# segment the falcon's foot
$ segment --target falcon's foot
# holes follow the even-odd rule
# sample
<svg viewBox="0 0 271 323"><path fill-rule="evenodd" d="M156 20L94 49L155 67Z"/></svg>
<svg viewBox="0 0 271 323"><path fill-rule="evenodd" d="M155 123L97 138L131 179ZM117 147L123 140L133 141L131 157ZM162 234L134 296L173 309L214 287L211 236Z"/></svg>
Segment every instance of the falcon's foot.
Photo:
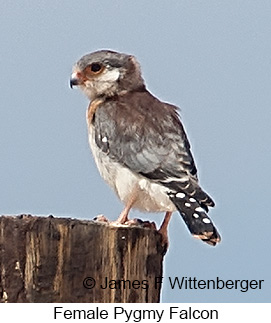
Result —
<svg viewBox="0 0 271 323"><path fill-rule="evenodd" d="M164 252L163 250L163 254L166 254L167 251L169 246L168 232L168 228L169 222L171 218L172 214L172 212L166 212L165 218L164 219L159 230L158 231L161 235L161 242Z"/></svg>
<svg viewBox="0 0 271 323"><path fill-rule="evenodd" d="M93 220L97 222L108 223L109 223L109 221L104 215L100 214L101 215L97 215Z"/></svg>
<svg viewBox="0 0 271 323"><path fill-rule="evenodd" d="M156 230L156 226L154 222L146 221L140 220L142 219L135 218L130 220L129 220L125 222L125 225L132 226L139 226L145 228L151 228Z"/></svg>
<svg viewBox="0 0 271 323"><path fill-rule="evenodd" d="M115 225L124 224L128 221L128 215L133 203L132 202L125 206L125 207L121 213L116 221L111 222L111 224Z"/></svg>
<svg viewBox="0 0 271 323"><path fill-rule="evenodd" d="M126 218L126 220L125 222L121 221L119 221L119 219L115 221L110 222L110 224L115 225L135 226L146 228L150 228L156 230L157 230L156 226L154 222L147 221L143 221L143 220L137 218L131 219Z"/></svg>

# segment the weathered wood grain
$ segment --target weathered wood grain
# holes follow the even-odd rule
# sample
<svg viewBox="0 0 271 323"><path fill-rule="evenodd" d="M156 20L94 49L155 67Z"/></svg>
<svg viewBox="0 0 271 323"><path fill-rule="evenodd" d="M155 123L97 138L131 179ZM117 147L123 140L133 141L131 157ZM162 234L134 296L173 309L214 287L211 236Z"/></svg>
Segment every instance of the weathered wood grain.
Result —
<svg viewBox="0 0 271 323"><path fill-rule="evenodd" d="M7 302L143 302L160 302L160 286L155 284L155 277L162 276L163 251L160 234L155 230L150 228L114 226L96 222L65 218L39 217L28 215L19 216L0 216L0 302ZM93 277L97 284L91 289L83 286L90 287L92 281L86 277ZM112 281L110 287L104 288L106 277ZM129 281L135 283L129 286Z"/></svg>

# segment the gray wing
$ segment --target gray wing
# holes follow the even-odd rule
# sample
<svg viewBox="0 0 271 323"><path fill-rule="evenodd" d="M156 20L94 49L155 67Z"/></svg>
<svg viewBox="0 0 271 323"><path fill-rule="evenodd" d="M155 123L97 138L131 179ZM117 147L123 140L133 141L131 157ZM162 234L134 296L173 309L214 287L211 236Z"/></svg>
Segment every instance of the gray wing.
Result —
<svg viewBox="0 0 271 323"><path fill-rule="evenodd" d="M96 112L95 117L95 141L99 148L109 155L109 157L127 167L134 172L138 173L145 177L162 184L172 190L177 191L182 191L191 196L197 195L198 199L203 201L207 205L213 205L213 202L207 194L202 191L198 184L197 177L197 170L190 150L190 146L185 132L178 115L176 107L159 101L148 92L144 91L142 92L133 92L107 101L100 106Z"/></svg>

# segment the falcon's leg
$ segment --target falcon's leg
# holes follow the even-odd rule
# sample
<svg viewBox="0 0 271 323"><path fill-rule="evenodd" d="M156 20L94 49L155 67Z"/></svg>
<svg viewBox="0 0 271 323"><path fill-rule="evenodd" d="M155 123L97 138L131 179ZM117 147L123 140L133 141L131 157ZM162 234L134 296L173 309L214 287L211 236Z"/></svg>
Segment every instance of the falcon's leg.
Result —
<svg viewBox="0 0 271 323"><path fill-rule="evenodd" d="M132 206L132 204L128 204L123 210L116 221L113 222L116 224L123 224L128 221L128 215L130 210Z"/></svg>
<svg viewBox="0 0 271 323"><path fill-rule="evenodd" d="M164 219L161 225L159 230L158 231L162 236L162 245L163 245L165 250L164 252L165 254L169 245L168 232L168 227L172 214L172 212L166 212Z"/></svg>
<svg viewBox="0 0 271 323"><path fill-rule="evenodd" d="M143 221L137 218L129 220L128 217L129 212L131 209L133 205L136 200L136 194L133 194L129 202L125 207L116 221L111 222L111 224L116 225L120 224L124 224L130 226L138 226L146 228L151 228L155 230L156 230L155 222Z"/></svg>
<svg viewBox="0 0 271 323"><path fill-rule="evenodd" d="M131 209L134 203L136 198L135 197L134 195L133 195L130 200L126 205L122 212L120 214L117 220L112 223L115 224L126 224L124 223L128 221L128 216L129 212Z"/></svg>

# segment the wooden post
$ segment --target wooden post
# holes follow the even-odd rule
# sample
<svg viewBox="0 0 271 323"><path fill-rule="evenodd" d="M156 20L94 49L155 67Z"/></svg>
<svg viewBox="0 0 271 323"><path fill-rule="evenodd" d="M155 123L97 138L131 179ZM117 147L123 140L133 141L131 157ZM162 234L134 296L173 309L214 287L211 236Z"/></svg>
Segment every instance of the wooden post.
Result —
<svg viewBox="0 0 271 323"><path fill-rule="evenodd" d="M160 285L155 283L155 279L162 276L163 249L161 245L161 235L155 230L150 228L114 226L97 222L64 218L44 217L39 217L28 215L19 216L0 216L0 302L120 302L160 302Z"/></svg>

